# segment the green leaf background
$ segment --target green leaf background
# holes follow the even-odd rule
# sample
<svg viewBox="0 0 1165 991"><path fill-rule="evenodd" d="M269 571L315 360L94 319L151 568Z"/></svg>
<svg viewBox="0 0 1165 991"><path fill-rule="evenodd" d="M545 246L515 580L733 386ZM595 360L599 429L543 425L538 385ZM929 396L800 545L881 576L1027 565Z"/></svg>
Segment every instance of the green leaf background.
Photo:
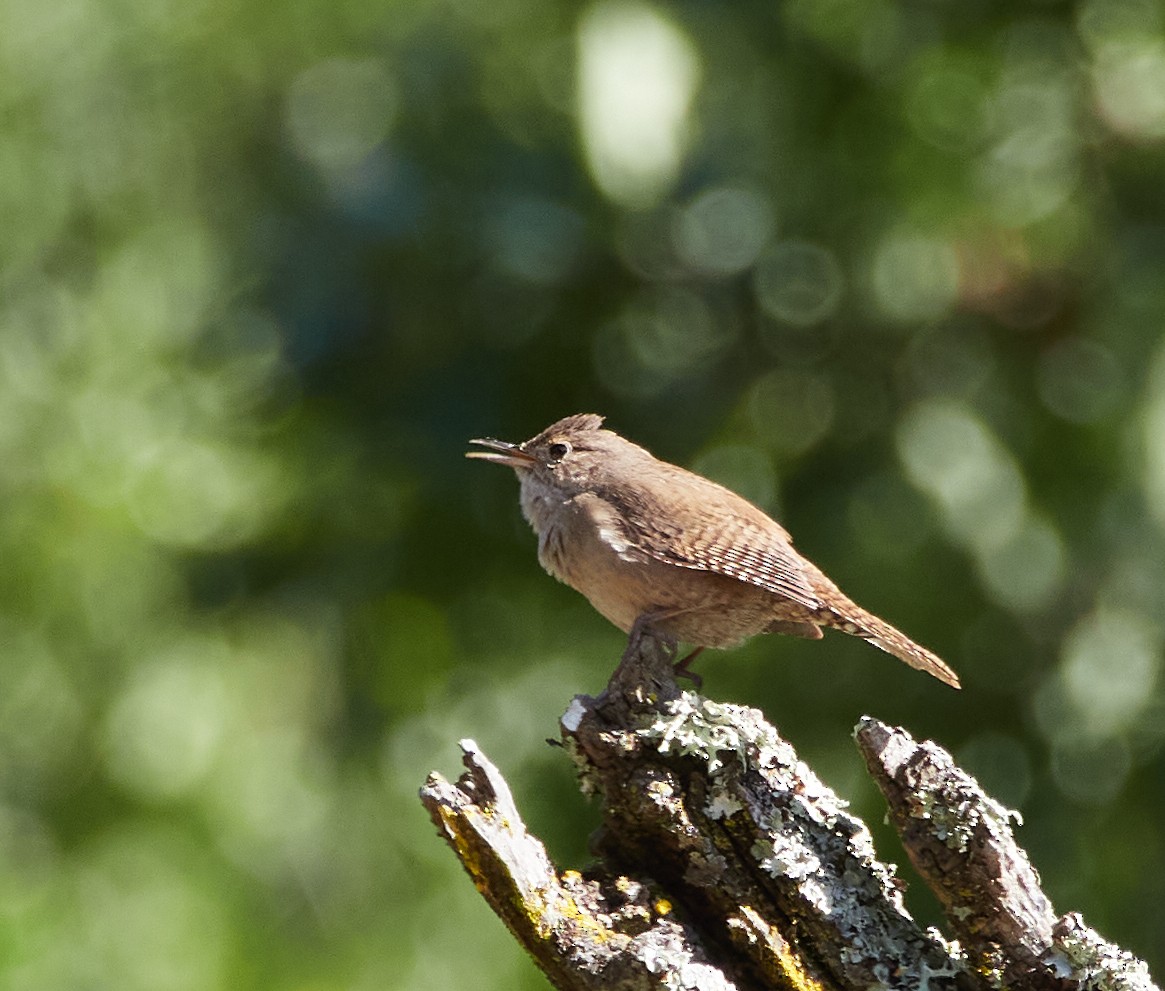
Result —
<svg viewBox="0 0 1165 991"><path fill-rule="evenodd" d="M941 741L1027 822L1020 833L1054 901L1165 972L1165 690L1161 680L1165 563L1165 11L1155 0L1014 3L880 0L480 2L0 0L0 988L200 991L204 989L541 988L547 985L481 901L415 800L427 771L457 772L456 740L471 735L509 776L521 808L562 866L581 866L598 813L576 794L567 760L544 743L573 694L600 690L623 641L581 598L541 573L507 473L461 458L469 436L527 437L565 413L593 411L658 454L723 480L781 517L803 550L859 601L941 653L964 677L958 694L839 634L816 644L772 637L700 661L712 697L758 705L875 828L883 857L902 860L848 736L864 712ZM939 914L918 882L907 902L928 923Z"/></svg>

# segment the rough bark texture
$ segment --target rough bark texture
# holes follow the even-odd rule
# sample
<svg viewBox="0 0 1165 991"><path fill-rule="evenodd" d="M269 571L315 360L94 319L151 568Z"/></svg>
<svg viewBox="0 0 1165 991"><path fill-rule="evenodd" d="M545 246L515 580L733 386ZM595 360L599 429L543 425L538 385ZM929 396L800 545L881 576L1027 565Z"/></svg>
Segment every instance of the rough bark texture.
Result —
<svg viewBox="0 0 1165 991"><path fill-rule="evenodd" d="M958 940L970 964L994 986L1069 991L1080 988L1153 989L1145 964L1097 936L1075 912L1058 919L1025 852L1017 844L1009 821L1020 818L985 795L974 778L956 766L948 753L933 742L918 743L905 731L865 717L854 734L871 774L889 803L891 819L914 866L941 901L952 935Z"/></svg>
<svg viewBox="0 0 1165 991"><path fill-rule="evenodd" d="M528 834L501 774L470 741L462 741L466 773L454 784L433 773L421 791L422 801L483 895L556 986L565 989L897 989L1154 989L1144 964L1098 937L1073 914L1057 920L1009 826L1013 814L991 801L940 747L866 717L855 731L858 743L912 860L944 905L954 943L918 926L905 910L894 871L875 857L870 834L754 709L716 703L677 688L667 654L649 640L626 657L601 697L576 696L560 723L563 742L577 764L583 790L600 797L603 821L592 842L598 862L584 872L556 870L540 841Z"/></svg>

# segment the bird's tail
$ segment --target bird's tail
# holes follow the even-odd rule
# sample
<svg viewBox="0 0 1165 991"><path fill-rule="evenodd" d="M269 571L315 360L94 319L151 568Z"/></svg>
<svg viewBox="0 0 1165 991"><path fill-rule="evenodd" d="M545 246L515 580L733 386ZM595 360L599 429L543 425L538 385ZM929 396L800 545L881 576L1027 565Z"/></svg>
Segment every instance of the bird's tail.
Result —
<svg viewBox="0 0 1165 991"><path fill-rule="evenodd" d="M863 639L898 658L912 667L927 673L956 689L961 687L957 674L934 653L910 640L907 636L886 622L851 602L847 602L845 609L829 608L823 618L830 627Z"/></svg>

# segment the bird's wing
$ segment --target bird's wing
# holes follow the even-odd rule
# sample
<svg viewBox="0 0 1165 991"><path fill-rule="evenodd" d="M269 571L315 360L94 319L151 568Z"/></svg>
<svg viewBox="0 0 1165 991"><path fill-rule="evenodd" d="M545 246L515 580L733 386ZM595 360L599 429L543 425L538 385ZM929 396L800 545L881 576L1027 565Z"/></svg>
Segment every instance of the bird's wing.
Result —
<svg viewBox="0 0 1165 991"><path fill-rule="evenodd" d="M646 507L633 487L613 494L620 514L629 522L623 533L632 539L639 550L658 561L678 567L721 574L770 591L813 610L822 604L811 579L816 569L793 548L790 536L781 526L748 501L717 484L670 465L676 471L664 506Z"/></svg>

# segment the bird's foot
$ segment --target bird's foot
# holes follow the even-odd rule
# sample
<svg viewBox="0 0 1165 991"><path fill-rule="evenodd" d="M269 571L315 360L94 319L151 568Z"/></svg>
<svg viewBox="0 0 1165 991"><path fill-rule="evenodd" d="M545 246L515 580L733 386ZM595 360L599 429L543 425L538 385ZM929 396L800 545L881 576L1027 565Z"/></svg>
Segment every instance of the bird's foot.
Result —
<svg viewBox="0 0 1165 991"><path fill-rule="evenodd" d="M654 614L645 613L637 619L630 630L626 647L612 681L643 684L649 682L658 682L665 672L671 676L673 669L672 663L676 655L677 647L675 640L662 632L653 624Z"/></svg>
<svg viewBox="0 0 1165 991"><path fill-rule="evenodd" d="M690 680L698 692L702 687L703 681L702 676L690 669L690 663L705 649L701 646L695 648L682 659L673 665L673 671L676 678L684 678Z"/></svg>

